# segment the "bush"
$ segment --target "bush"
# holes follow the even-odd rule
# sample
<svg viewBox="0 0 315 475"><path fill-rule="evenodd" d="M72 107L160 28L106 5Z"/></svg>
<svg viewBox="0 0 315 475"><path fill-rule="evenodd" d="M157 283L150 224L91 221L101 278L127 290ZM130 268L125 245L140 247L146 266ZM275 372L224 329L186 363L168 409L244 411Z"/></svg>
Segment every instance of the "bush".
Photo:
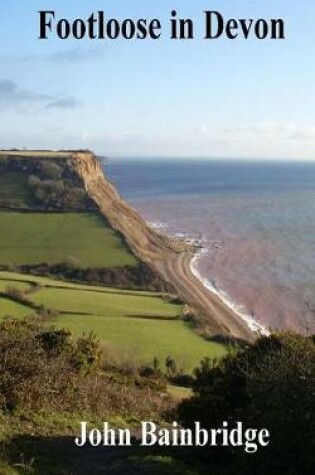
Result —
<svg viewBox="0 0 315 475"><path fill-rule="evenodd" d="M36 308L36 307L27 297L20 289L13 287L9 286L8 288L7 286L3 292L0 291L0 297L1 295L6 298L25 306L27 306L31 308Z"/></svg>
<svg viewBox="0 0 315 475"><path fill-rule="evenodd" d="M135 266L129 266L106 268L82 268L78 267L77 263L69 260L66 262L55 264L44 263L32 265L23 265L15 267L15 271L39 276L56 277L63 280L88 283L92 285L101 285L124 289L146 290L162 292L167 292L172 290L172 286L164 280L145 263L139 263ZM9 270L7 265L0 265L0 270Z"/></svg>
<svg viewBox="0 0 315 475"><path fill-rule="evenodd" d="M39 163L40 171L41 174L48 179L57 180L59 180L62 176L62 168L56 163L52 161L46 160L44 160Z"/></svg>
<svg viewBox="0 0 315 475"><path fill-rule="evenodd" d="M112 367L106 371L101 369L101 353L99 345L93 334L83 336L77 340L72 339L69 331L45 328L39 321L34 319L16 320L7 318L0 323L0 411L10 414L14 412L32 411L36 413L41 410L58 413L85 414L100 417L112 416L140 418L151 417L155 420L159 419L172 402L167 396L165 382L158 378L145 378L136 373L128 373L118 368Z"/></svg>
<svg viewBox="0 0 315 475"><path fill-rule="evenodd" d="M239 471L246 474L245 468L250 466L256 474L265 473L272 474L287 473L285 474L311 473L314 460L312 441L314 435L315 379L315 347L312 339L304 336L287 333L281 333L266 337L262 337L253 345L230 354L218 364L207 359L203 360L199 368L195 371L194 396L179 406L179 418L184 425L192 426L194 421L200 421L204 427L217 427L222 425L222 421L234 422L242 421L246 427L267 428L271 434L271 445L256 455L251 463L247 463L241 458Z"/></svg>
<svg viewBox="0 0 315 475"><path fill-rule="evenodd" d="M71 402L75 396L75 388L82 377L80 373L83 368L85 372L95 367L98 360L98 348L94 339L90 336L81 338L77 341L71 341L70 333L63 330L46 329L36 320L19 320L7 319L0 323L0 409L11 411L20 408L37 409L47 406L62 406Z"/></svg>
<svg viewBox="0 0 315 475"><path fill-rule="evenodd" d="M71 210L78 211L96 210L96 205L88 195L85 190L82 181L67 160L59 159L57 164L55 159L50 159L42 157L37 160L32 160L24 157L11 157L7 160L3 158L0 161L0 173L16 171L25 173L28 177L28 186L34 198L34 205L31 207L35 209L66 212ZM0 195L0 204L12 208L28 208L18 200L8 200L6 196Z"/></svg>

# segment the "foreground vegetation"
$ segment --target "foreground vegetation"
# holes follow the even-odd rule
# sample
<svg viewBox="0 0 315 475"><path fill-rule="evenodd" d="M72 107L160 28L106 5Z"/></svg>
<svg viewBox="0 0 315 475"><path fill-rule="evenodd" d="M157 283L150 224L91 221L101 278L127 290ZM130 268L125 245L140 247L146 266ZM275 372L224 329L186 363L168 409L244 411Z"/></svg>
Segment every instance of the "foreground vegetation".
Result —
<svg viewBox="0 0 315 475"><path fill-rule="evenodd" d="M57 331L42 325L38 320L18 320L6 319L0 325L0 421L1 425L0 444L0 474L20 474L53 475L123 473L129 466L143 467L144 473L168 473L173 466L175 473L191 474L189 467L167 455L162 456L155 449L142 451L135 447L127 451L115 450L107 453L83 451L74 448L73 437L77 434L80 421L88 420L98 426L103 419L117 427L138 426L140 420L153 420L162 425L166 424L167 413L174 409L174 402L167 389L166 378L160 370L143 377L141 367L132 370L119 366L113 366L92 335L75 339L65 330Z"/></svg>
<svg viewBox="0 0 315 475"><path fill-rule="evenodd" d="M179 405L170 395L167 385L168 373L160 370L147 374L144 368L130 368L112 365L92 335L74 339L67 331L48 328L36 320L9 320L0 323L0 474L5 475L86 475L90 473L94 475L137 473L145 475L165 474L204 475L210 473L214 475L256 475L285 473L289 475L312 475L314 465L313 449L315 348L313 339L286 333L261 338L253 345L236 349L218 363L205 358L195 372L192 384L194 394L190 399L188 393ZM196 419L202 422L203 427L220 427L223 421L242 421L246 427L267 427L271 433L271 445L253 454L245 454L243 449L183 448L140 448L135 441L132 448L75 448L73 440L78 433L78 423L86 419L96 426L107 420L115 427L135 427L132 433L137 436L136 428L141 420L153 420L164 427L173 420L178 420L186 427L190 427Z"/></svg>
<svg viewBox="0 0 315 475"><path fill-rule="evenodd" d="M314 339L288 333L259 338L255 344L229 347L203 339L192 331L195 314L181 303L167 285L145 265L138 263L122 240L97 213L80 180L68 164L69 153L37 152L0 152L0 320L0 475L103 475L108 474L171 475L245 475L312 474L315 463L312 444L314 432L315 356ZM224 420L231 424L241 420L246 427L267 428L271 433L270 447L249 455L238 449L183 449L141 448L135 443L131 449L75 449L73 440L83 419L98 427L104 420L116 427L137 427L140 420L151 420L164 427L174 420L189 428L198 420L205 427L220 427Z"/></svg>
<svg viewBox="0 0 315 475"><path fill-rule="evenodd" d="M300 474L307 475L313 473L315 465L314 439L315 415L315 338L289 333L280 333L266 337L262 337L253 344L228 355L218 363L205 358L195 372L195 379L193 384L194 396L190 399L181 403L177 411L179 420L185 427L193 426L195 420L201 421L204 427L219 427L223 420L233 424L240 420L248 427L268 429L271 435L270 445L266 449L260 450L248 461L248 455L237 454L235 449L230 451L231 459L230 467L237 473L249 473L275 475L282 473L293 475ZM208 452L209 461L213 459Z"/></svg>

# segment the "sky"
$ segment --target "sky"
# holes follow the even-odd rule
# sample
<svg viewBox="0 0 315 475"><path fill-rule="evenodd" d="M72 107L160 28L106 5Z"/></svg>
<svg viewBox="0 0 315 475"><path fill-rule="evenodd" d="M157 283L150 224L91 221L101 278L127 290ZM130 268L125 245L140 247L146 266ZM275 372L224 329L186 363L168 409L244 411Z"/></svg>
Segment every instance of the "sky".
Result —
<svg viewBox="0 0 315 475"><path fill-rule="evenodd" d="M109 157L178 157L315 160L315 0L115 0L11 0L0 4L0 148L89 148ZM39 10L55 10L57 18L86 18L95 11L103 10L107 18L160 18L162 25L162 38L155 41L98 40L39 40ZM203 39L204 23L203 10L219 10L225 18L284 18L286 25L286 41L224 40L207 41ZM169 39L169 14L174 8L182 18L192 18L195 26L195 40L177 41Z"/></svg>

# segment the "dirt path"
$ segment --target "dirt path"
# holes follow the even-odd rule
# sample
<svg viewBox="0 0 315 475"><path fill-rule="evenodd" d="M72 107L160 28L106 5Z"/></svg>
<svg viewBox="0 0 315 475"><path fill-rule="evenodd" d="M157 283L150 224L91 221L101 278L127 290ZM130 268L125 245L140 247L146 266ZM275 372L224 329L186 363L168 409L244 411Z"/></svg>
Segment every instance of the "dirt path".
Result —
<svg viewBox="0 0 315 475"><path fill-rule="evenodd" d="M153 267L167 281L173 285L181 299L190 304L201 312L205 319L209 330L215 335L219 334L253 341L254 335L243 320L232 312L221 300L207 289L191 270L191 263L194 256L191 246L180 240L163 235L148 226L144 219L129 205L121 198L116 189L105 177L100 164L93 154L84 153L73 155L72 161L78 173L82 177L86 190L99 207L100 211L106 218L114 229L123 235L127 243L138 258Z"/></svg>

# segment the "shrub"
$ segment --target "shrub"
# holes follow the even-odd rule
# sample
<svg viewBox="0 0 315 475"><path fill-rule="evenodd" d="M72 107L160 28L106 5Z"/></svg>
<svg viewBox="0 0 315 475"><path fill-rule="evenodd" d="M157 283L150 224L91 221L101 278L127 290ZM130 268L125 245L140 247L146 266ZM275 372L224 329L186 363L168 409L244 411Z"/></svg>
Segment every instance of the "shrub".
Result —
<svg viewBox="0 0 315 475"><path fill-rule="evenodd" d="M92 369L98 360L98 349L94 339L91 344L91 337L83 337L76 341L72 341L70 333L63 330L46 329L36 319L30 320L19 320L7 319L0 323L0 407L4 410L13 410L21 408L37 409L46 406L62 406L71 402L75 394L75 388L80 381L80 370Z"/></svg>
<svg viewBox="0 0 315 475"><path fill-rule="evenodd" d="M250 465L256 474L264 473L273 474L285 473L290 474L303 473L303 475L310 473L314 461L312 439L314 435L315 379L315 348L313 340L307 337L290 333L282 333L258 339L255 344L234 352L218 363L205 359L195 371L194 396L179 406L179 418L184 425L192 426L193 421L201 421L204 427L218 427L225 421L233 422L242 421L246 427L267 428L271 434L271 443L268 448L256 454L251 464L241 463L240 471L244 474L245 467Z"/></svg>
<svg viewBox="0 0 315 475"><path fill-rule="evenodd" d="M106 371L101 369L101 353L100 348L93 334L83 336L77 340L72 340L70 332L63 330L57 330L45 327L36 319L15 320L8 318L0 323L0 410L6 413L27 411L37 412L41 410L52 411L59 414L68 412L101 417L112 416L140 418L151 417L155 420L161 418L161 414L169 408L172 401L167 397L165 381L159 378L145 378L136 373L128 373L118 368L112 367Z"/></svg>
<svg viewBox="0 0 315 475"><path fill-rule="evenodd" d="M0 296L1 294L4 296L9 299L26 306L33 307L33 305L21 290L15 287L11 286L5 288L4 292L0 292Z"/></svg>
<svg viewBox="0 0 315 475"><path fill-rule="evenodd" d="M146 290L162 292L166 292L173 288L171 284L167 283L145 263L139 263L135 266L129 266L106 268L81 268L72 258L66 262L54 264L44 263L32 265L27 265L15 266L15 271L40 276L54 276L61 280L77 282L87 282L93 285L101 285L125 289ZM0 265L0 270L9 270L7 265Z"/></svg>
<svg viewBox="0 0 315 475"><path fill-rule="evenodd" d="M62 168L56 163L52 161L46 160L44 160L39 163L40 171L40 173L44 176L49 179L55 180L59 180L61 178L62 174Z"/></svg>

